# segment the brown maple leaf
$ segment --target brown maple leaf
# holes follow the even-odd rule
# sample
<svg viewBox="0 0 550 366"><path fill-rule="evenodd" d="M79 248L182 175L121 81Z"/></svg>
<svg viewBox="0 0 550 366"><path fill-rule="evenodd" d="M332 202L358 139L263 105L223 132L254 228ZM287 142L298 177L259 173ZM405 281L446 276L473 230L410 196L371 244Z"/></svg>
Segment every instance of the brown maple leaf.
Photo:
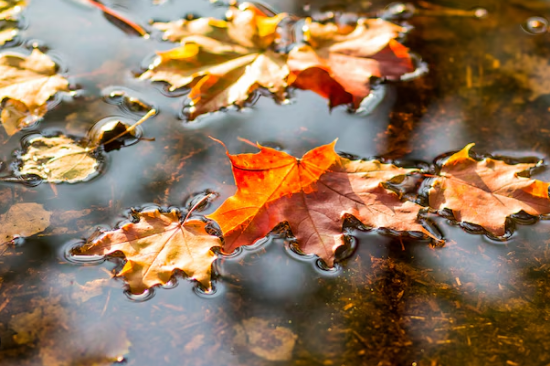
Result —
<svg viewBox="0 0 550 366"><path fill-rule="evenodd" d="M0 100L5 103L2 109L1 119L6 132L11 136L22 128L29 127L44 116L47 110L46 103L50 97L59 91L68 91L68 81L56 73L56 65L50 58L35 48L29 56L14 54L6 54L0 55Z"/></svg>
<svg viewBox="0 0 550 366"><path fill-rule="evenodd" d="M198 281L206 288L211 288L211 266L216 257L211 248L221 245L221 241L218 237L210 235L205 231L205 223L199 220L182 220L179 211L173 210L167 213L161 212L157 209L153 211L145 211L138 213L139 223L128 223L116 230L107 232L74 250L74 255L97 255L106 256L119 251L123 253L127 261L124 267L117 275L126 278L132 293L140 293L156 285L165 284L169 281L176 269L183 270L187 276Z"/></svg>
<svg viewBox="0 0 550 366"><path fill-rule="evenodd" d="M283 152L258 145L260 152L256 154L228 155L231 161L237 189L236 194L228 199L212 214L207 216L219 224L225 239L224 252L232 252L235 248L245 245L250 245L267 234L280 223L287 222L303 253L319 255L330 267L333 263L336 249L343 244L342 226L345 215L353 215L367 226L374 228L384 228L400 231L417 231L429 235L418 220L418 214L423 207L408 201L402 202L397 194L385 188L382 184L392 178L410 173L413 169L399 168L390 164L383 164L378 161L351 161L336 154L333 143L310 150L302 159L297 159Z"/></svg>
<svg viewBox="0 0 550 366"><path fill-rule="evenodd" d="M441 168L440 177L434 178L429 193L429 202L431 207L437 210L450 209L458 222L466 222L476 224L481 226L494 235L501 236L505 234L505 225L506 217L523 211L531 215L538 215L550 213L550 202L548 193L549 183L520 176L517 174L527 172L538 165L526 163L511 165L499 160L488 158L478 161L469 156L469 152L474 144L469 144L462 150L449 157Z"/></svg>
<svg viewBox="0 0 550 366"><path fill-rule="evenodd" d="M311 90L329 99L330 108L343 104L351 104L356 110L362 101L370 92L370 82L372 77L392 79L398 79L404 74L414 70L408 50L396 40L399 34L405 31L404 28L382 19L360 19L355 28L342 27L334 23L322 24L308 19L305 27L305 36L306 44L295 47L289 54L288 63L291 73L289 84L301 89Z"/></svg>
<svg viewBox="0 0 550 366"><path fill-rule="evenodd" d="M142 74L140 78L168 82L173 90L183 87L190 87L191 108L189 114L190 121L202 114L212 112L231 105L243 106L253 92L260 87L268 89L280 101L284 100L288 71L286 64L286 55L274 52L271 47L276 37L277 25L286 14L281 14L271 17L265 14L252 4L244 3L237 7L231 5L227 15L227 21L210 18L201 18L194 20L182 20L170 23L156 23L156 27L164 31L164 39L181 42L181 47L158 53L159 57L149 70Z"/></svg>

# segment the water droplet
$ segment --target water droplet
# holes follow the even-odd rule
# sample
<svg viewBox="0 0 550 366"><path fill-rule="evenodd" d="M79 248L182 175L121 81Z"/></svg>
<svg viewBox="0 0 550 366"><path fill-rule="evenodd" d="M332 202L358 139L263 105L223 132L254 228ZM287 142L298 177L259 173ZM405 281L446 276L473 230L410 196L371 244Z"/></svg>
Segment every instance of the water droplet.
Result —
<svg viewBox="0 0 550 366"><path fill-rule="evenodd" d="M545 18L536 16L535 17L531 17L527 19L525 23L522 24L522 27L527 33L532 34L542 34L547 32L548 26L548 22Z"/></svg>
<svg viewBox="0 0 550 366"><path fill-rule="evenodd" d="M488 11L484 8L477 8L473 10L474 16L480 19L486 18L488 15Z"/></svg>
<svg viewBox="0 0 550 366"><path fill-rule="evenodd" d="M416 10L413 4L405 3L392 3L387 6L383 12L381 18L396 18L407 19L413 16Z"/></svg>

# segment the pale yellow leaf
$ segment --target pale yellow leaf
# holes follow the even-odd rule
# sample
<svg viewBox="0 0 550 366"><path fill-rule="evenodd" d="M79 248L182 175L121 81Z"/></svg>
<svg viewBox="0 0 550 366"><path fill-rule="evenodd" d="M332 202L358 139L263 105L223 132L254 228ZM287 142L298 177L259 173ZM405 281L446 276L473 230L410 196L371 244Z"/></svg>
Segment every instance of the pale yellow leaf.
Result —
<svg viewBox="0 0 550 366"><path fill-rule="evenodd" d="M56 137L36 137L29 141L29 144L24 154L21 158L22 165L20 168L19 173L23 175L34 174L39 176L46 181L52 183L76 183L87 179L97 173L99 166L98 161L90 154L86 148L79 145L73 140L65 136L61 135Z"/></svg>

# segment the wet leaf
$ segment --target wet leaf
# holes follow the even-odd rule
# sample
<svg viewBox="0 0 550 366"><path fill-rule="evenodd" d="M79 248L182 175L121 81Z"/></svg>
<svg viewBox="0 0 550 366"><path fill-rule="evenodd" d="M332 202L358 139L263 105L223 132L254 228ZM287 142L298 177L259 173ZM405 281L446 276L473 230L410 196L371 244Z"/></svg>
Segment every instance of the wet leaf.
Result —
<svg viewBox="0 0 550 366"><path fill-rule="evenodd" d="M254 317L243 320L242 325L238 324L234 326L235 334L235 344L246 348L252 353L264 359L271 361L287 361L291 360L294 347L298 337L289 328L278 326L270 326L269 321L259 318Z"/></svg>
<svg viewBox="0 0 550 366"><path fill-rule="evenodd" d="M12 103L2 110L1 119L8 135L12 135L22 128L29 127L44 116L47 110L46 101L59 91L68 91L68 81L63 77L57 74L55 63L38 49L34 49L29 57L18 54L6 54L0 55L0 101Z"/></svg>
<svg viewBox="0 0 550 366"><path fill-rule="evenodd" d="M238 8L233 6L228 10L227 21L210 18L202 18L194 20L182 20L170 23L156 23L156 27L164 31L164 39L182 42L180 47L164 52L158 52L159 58L140 78L169 82L172 90L184 87L191 87L189 97L192 106L188 115L191 120L202 114L217 111L221 108L232 105L243 106L253 92L261 87L268 89L279 100L283 100L287 84L288 68L286 64L286 55L274 52L270 47L276 38L276 30L279 22L286 14L281 14L270 17L251 4L243 3Z"/></svg>
<svg viewBox="0 0 550 366"><path fill-rule="evenodd" d="M296 238L301 251L307 254L317 254L331 267L333 263L336 249L344 244L342 230L345 215L353 215L367 226L374 228L384 228L400 231L418 231L429 235L418 220L418 215L422 207L410 201L401 202L397 194L385 188L382 184L395 177L405 175L414 170L401 168L374 160L370 161L351 161L336 154L333 143L313 149L305 154L303 158L297 159L283 152L258 145L260 152L256 154L228 155L231 161L237 188L236 194L228 199L209 217L219 223L225 239L223 250L231 253L235 248L245 245L250 245L267 234L280 223L287 222Z"/></svg>
<svg viewBox="0 0 550 366"><path fill-rule="evenodd" d="M523 211L531 215L538 215L550 213L550 202L548 193L549 183L520 176L519 173L527 172L538 165L525 163L512 165L499 160L488 158L478 161L470 157L469 153L474 144L469 144L462 150L451 156L443 165L440 173L441 177L435 178L429 193L430 206L436 210L451 209L457 221L478 224L494 235L501 236L505 234L505 221L508 216Z"/></svg>
<svg viewBox="0 0 550 366"><path fill-rule="evenodd" d="M125 255L127 261L121 272L116 275L126 278L132 293L141 293L155 285L166 284L172 276L175 270L179 269L185 272L187 276L198 281L206 288L211 288L211 265L217 256L211 251L211 247L222 246L219 238L206 233L204 222L197 220L189 220L183 223L178 211L172 210L167 213L156 211L145 211L138 213L140 221L136 223L128 223L116 230L107 232L92 240L80 248L75 249L75 255L109 255L119 251Z"/></svg>
<svg viewBox="0 0 550 366"><path fill-rule="evenodd" d="M11 41L17 34L17 30L16 23L14 19L20 12L22 8L26 5L26 1L16 0L0 0L0 19L4 24L0 25L0 46L4 45L7 42Z"/></svg>
<svg viewBox="0 0 550 366"><path fill-rule="evenodd" d="M308 20L306 24L305 37L307 44L295 47L289 54L288 63L291 73L289 84L302 89L311 90L329 99L330 108L343 104L351 104L354 108L358 108L361 102L370 92L370 83L372 77L397 80L404 74L414 70L407 48L395 40L406 29L381 19L360 19L355 28L343 27L334 23L324 24Z"/></svg>
<svg viewBox="0 0 550 366"><path fill-rule="evenodd" d="M52 183L75 183L88 179L97 173L99 166L97 159L85 148L76 143L72 138L61 135L56 137L45 137L39 136L28 140L29 144L25 152L21 157L21 165L18 173L22 175L34 174L39 176L46 181Z"/></svg>
<svg viewBox="0 0 550 366"><path fill-rule="evenodd" d="M0 215L0 244L6 243L18 237L28 237L44 231L50 226L50 221L51 213L45 210L41 204L33 203L19 203L10 207L8 211L2 215Z"/></svg>

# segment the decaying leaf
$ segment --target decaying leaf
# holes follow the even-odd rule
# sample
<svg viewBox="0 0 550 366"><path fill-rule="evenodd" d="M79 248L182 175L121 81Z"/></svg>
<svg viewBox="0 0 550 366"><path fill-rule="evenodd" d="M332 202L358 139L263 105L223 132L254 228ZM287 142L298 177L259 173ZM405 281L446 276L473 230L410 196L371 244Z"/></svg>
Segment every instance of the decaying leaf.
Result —
<svg viewBox="0 0 550 366"><path fill-rule="evenodd" d="M336 154L333 143L313 149L305 154L303 158L297 159L283 152L258 145L260 152L256 154L228 155L231 161L237 189L236 194L225 201L209 218L215 220L220 226L225 238L224 251L230 253L236 248L245 245L250 245L267 234L280 223L287 222L302 252L317 255L332 267L337 248L344 244L342 230L345 215L353 215L367 226L374 228L384 228L400 231L415 231L430 235L419 222L418 215L422 207L412 202L402 202L397 194L385 188L383 184L392 178L408 174L413 169L403 169L390 164L383 164L378 161L351 161Z"/></svg>
<svg viewBox="0 0 550 366"><path fill-rule="evenodd" d="M47 137L39 136L32 138L27 141L28 145L25 152L21 157L21 165L19 169L19 175L36 174L46 181L52 183L76 183L90 178L97 173L100 165L98 161L87 148L81 146L72 139L65 136L61 135L56 137Z"/></svg>
<svg viewBox="0 0 550 366"><path fill-rule="evenodd" d="M271 17L265 14L252 4L244 3L237 7L233 6L228 10L227 21L210 18L202 18L194 20L182 20L170 23L155 23L156 27L164 31L164 39L182 42L180 47L164 52L158 52L159 58L140 78L169 82L172 90L187 86L191 88L189 96L192 106L188 118L193 119L200 115L232 105L242 106L249 98L252 92L261 87L268 89L279 100L284 99L288 69L286 65L286 55L277 53L270 48L277 36L276 31L278 23L286 14L281 14Z"/></svg>
<svg viewBox="0 0 550 366"><path fill-rule="evenodd" d="M46 230L50 224L51 213L45 210L41 204L33 203L19 203L10 207L8 211L0 216L0 245L19 237L28 237Z"/></svg>
<svg viewBox="0 0 550 366"><path fill-rule="evenodd" d="M210 248L222 245L219 238L206 233L204 222L197 220L189 220L183 223L179 211L173 210L167 213L155 210L153 211L143 211L138 214L140 221L136 223L128 223L116 230L107 232L87 243L80 248L75 249L75 255L98 255L105 256L120 251L125 255L127 261L121 272L116 275L126 278L132 293L141 293L155 285L166 284L172 276L175 270L179 269L185 272L187 276L198 281L206 288L211 288L211 266L216 257Z"/></svg>
<svg viewBox="0 0 550 366"><path fill-rule="evenodd" d="M109 366L124 359L124 355L128 353L130 345L125 332L110 324L91 323L82 328L82 321L76 317L75 313L64 307L58 297L39 298L32 301L33 312L25 312L14 315L8 325L16 333L13 337L14 342L20 345L33 346L37 343L39 350L37 357L32 364L38 364L52 366Z"/></svg>
<svg viewBox="0 0 550 366"><path fill-rule="evenodd" d="M470 150L474 144L469 144L462 150L448 158L441 168L440 177L435 178L429 193L430 206L436 210L451 209L457 221L478 224L494 235L501 236L505 234L505 221L508 216L523 211L531 215L538 215L550 213L550 202L548 193L549 183L520 176L518 174L534 168L538 164L519 164L511 165L499 160L488 158L478 161L469 156Z"/></svg>
<svg viewBox="0 0 550 366"><path fill-rule="evenodd" d="M313 91L328 99L331 108L343 104L351 104L354 108L358 108L360 103L370 92L370 82L372 77L392 79L398 79L404 74L414 70L407 48L395 40L406 29L382 19L360 19L354 29L349 29L334 23L324 24L308 20L306 24L305 37L307 44L295 47L289 54L288 63L291 73L289 84L296 87Z"/></svg>
<svg viewBox="0 0 550 366"><path fill-rule="evenodd" d="M16 0L0 0L0 20L3 24L0 25L0 46L4 45L7 42L11 41L16 36L17 32L16 23L13 19L20 13L22 8L26 5L26 1Z"/></svg>
<svg viewBox="0 0 550 366"><path fill-rule="evenodd" d="M247 349L252 353L264 359L271 361L288 361L292 358L292 354L297 337L290 329L279 326L274 327L269 325L269 321L259 318L253 317L248 319L243 320L242 325L238 324L234 326L235 334L236 332L234 341L236 345Z"/></svg>
<svg viewBox="0 0 550 366"><path fill-rule="evenodd" d="M68 91L68 81L56 73L56 64L38 49L34 49L29 57L18 54L6 54L0 55L0 102L13 102L2 110L1 119L7 133L11 135L23 128L30 126L43 117L47 110L46 103L50 97L60 91Z"/></svg>

